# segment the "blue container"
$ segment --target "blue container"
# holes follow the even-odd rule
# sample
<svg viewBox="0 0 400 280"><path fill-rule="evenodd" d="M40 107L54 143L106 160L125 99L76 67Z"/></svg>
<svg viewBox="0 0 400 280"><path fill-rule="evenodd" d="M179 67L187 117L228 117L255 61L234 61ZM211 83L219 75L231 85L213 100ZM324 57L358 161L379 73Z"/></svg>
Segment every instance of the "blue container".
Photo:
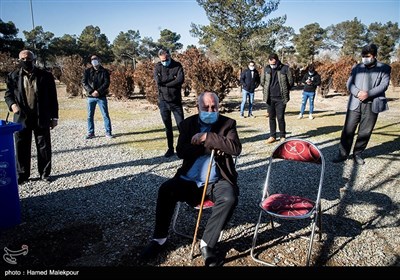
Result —
<svg viewBox="0 0 400 280"><path fill-rule="evenodd" d="M0 120L0 229L8 228L17 225L21 222L20 200L19 198L17 176L14 143L13 133L22 129L22 125L18 123L13 123Z"/></svg>

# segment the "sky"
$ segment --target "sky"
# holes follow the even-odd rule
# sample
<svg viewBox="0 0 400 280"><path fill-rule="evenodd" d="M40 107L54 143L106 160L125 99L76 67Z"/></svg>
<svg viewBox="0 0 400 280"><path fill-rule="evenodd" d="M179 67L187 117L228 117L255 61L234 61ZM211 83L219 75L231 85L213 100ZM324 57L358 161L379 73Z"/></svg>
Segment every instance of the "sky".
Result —
<svg viewBox="0 0 400 280"><path fill-rule="evenodd" d="M125 32L129 30L140 31L141 38L150 37L155 41L159 40L161 30L168 29L182 36L179 42L183 44L185 49L187 45L198 45L198 39L190 35L191 23L203 25L209 25L207 17L203 8L199 6L195 0L87 0L80 1L76 0L0 0L0 18L5 22L12 21L19 30L18 38L26 39L21 31L30 31L35 26L42 26L45 32L50 31L58 38L66 34L79 36L85 27L91 25L99 27L102 33L106 35L111 44L120 31ZM371 22L379 22L384 24L390 21L400 23L400 0L281 0L277 10L271 13L267 18L273 18L286 15L287 19L285 26L292 26L297 34L300 28L312 23L318 23L323 28L345 21L352 20L356 17L362 23L368 26Z"/></svg>

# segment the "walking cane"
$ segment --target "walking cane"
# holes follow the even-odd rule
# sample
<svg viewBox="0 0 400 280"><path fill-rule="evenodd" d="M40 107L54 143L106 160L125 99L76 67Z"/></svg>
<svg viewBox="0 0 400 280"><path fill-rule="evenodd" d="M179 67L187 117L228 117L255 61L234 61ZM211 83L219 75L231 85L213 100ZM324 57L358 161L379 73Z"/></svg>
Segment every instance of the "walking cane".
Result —
<svg viewBox="0 0 400 280"><path fill-rule="evenodd" d="M196 244L197 234L198 230L202 214L203 207L207 189L210 175L211 171L212 164L214 157L215 150L214 149L211 151L211 155L208 167L206 179L204 187L201 201L198 216L195 230L190 254L192 260L193 258L193 254L194 248L195 242Z"/></svg>

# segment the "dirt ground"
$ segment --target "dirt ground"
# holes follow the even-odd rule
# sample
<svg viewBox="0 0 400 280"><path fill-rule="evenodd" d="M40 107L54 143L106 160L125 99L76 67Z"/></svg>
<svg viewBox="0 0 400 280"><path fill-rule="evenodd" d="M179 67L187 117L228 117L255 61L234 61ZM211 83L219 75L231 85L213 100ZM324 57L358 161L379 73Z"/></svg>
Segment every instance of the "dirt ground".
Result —
<svg viewBox="0 0 400 280"><path fill-rule="evenodd" d="M34 255L28 255L25 261L35 268L45 266L48 264L53 267L62 267L67 264L74 266L74 260L82 256L85 245L82 240L86 243L93 243L100 242L102 238L101 234L102 230L101 225L91 224L92 225L78 226L60 229L58 232L45 232L41 235L37 235L35 240L26 240L29 244L35 244L33 249L39 248L43 255L38 252ZM326 111L345 111L346 107L347 98L338 93L331 92L326 98L317 97L316 104L317 110L321 112ZM128 267L134 267L140 264L136 262L136 256L133 252L132 255L127 255L117 264L112 264L112 269L107 268L107 262L104 262L104 267L96 267L96 275L102 275L108 278L114 277L117 272L122 271ZM400 111L400 88L395 88L390 87L387 93L390 109L383 114L385 118L398 122L398 118ZM237 109L241 99L239 90L235 89L225 101L230 110ZM229 266L254 267L254 262L249 258L243 258L236 256L231 259ZM265 105L261 100L261 91L257 89L256 96L256 101L254 110L257 117L265 116ZM288 110L294 112L298 112L299 108L299 104L298 99L301 94L301 90L297 89L292 92L292 100L289 104ZM174 258L171 258L160 266L165 266L165 270L158 271L160 277L164 273L174 272L174 270L169 270L168 267L174 268ZM98 248L98 256L92 255L93 263L98 263L104 256L106 248ZM138 270L128 269L128 273L142 272L151 274L153 268L145 266ZM152 106L143 101L137 102L134 107L141 109L140 107L135 107L139 104L147 109ZM120 231L119 234L130 235L129 223L125 228ZM243 270L239 271L231 270L241 276L247 276L248 270ZM192 264L195 266L201 266L201 260L197 260ZM327 120L317 118L313 121L322 123ZM182 266L181 258L178 257L176 264ZM188 267L188 275L195 272ZM92 268L88 268L88 274L94 272ZM61 86L59 94L63 94ZM66 248L60 252L58 248ZM132 106L127 101L126 106ZM147 209L137 209L142 212ZM148 227L148 225L139 225L142 227ZM79 268L82 272L86 269ZM86 260L89 264L91 260Z"/></svg>

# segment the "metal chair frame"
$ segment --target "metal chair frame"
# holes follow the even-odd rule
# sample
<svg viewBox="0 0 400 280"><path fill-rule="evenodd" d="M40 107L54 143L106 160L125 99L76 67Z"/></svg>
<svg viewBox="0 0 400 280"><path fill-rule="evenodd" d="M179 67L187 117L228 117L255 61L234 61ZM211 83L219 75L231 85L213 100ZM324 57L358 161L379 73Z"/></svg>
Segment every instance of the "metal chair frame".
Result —
<svg viewBox="0 0 400 280"><path fill-rule="evenodd" d="M267 214L269 216L272 230L276 230L284 233L290 235L290 233L274 228L274 219L285 220L296 220L311 219L310 227L311 229L310 237L300 236L309 240L309 243L307 253L306 266L309 266L314 238L316 224L318 224L319 241L322 239L321 193L325 170L325 159L320 149L313 143L307 140L292 138L280 143L273 151L268 160L268 166L267 173L263 188L262 198L259 204L260 208L261 208L255 229L250 252L252 259L257 262L266 265L275 266L277 264L263 260L254 254L254 250L256 246L257 238L263 214ZM318 190L315 199L311 199L313 203L313 208L303 215L291 216L281 215L275 212L268 211L262 207L262 202L271 195L270 191L271 183L271 171L276 161L275 159L283 159L283 161L288 161L288 160L297 162L301 161L303 162L320 164L320 172ZM307 147L309 152L317 152L319 157L318 161L313 161L312 157L305 159L291 158L281 154L283 148L286 152L290 149L296 149L295 145L290 146L295 143L301 143Z"/></svg>

